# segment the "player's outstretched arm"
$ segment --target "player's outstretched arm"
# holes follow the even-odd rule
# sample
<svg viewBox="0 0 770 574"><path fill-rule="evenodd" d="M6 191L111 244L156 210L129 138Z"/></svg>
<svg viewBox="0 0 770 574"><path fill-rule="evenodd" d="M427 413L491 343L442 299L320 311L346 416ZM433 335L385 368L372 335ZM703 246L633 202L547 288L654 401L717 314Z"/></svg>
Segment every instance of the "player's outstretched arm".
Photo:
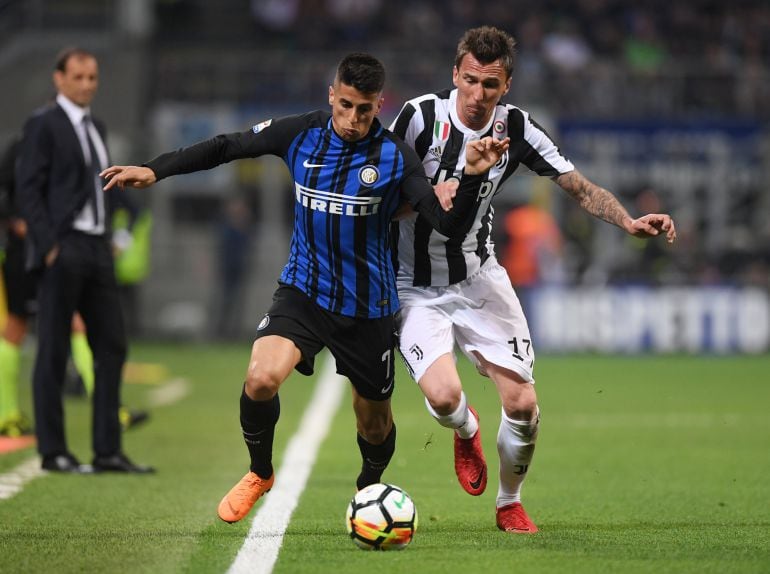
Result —
<svg viewBox="0 0 770 574"><path fill-rule="evenodd" d="M665 231L667 241L672 244L676 237L674 222L668 214L648 214L637 219L632 218L614 195L609 191L593 183L586 178L578 170L574 170L555 177L554 181L580 204L582 208L592 215L621 228L631 235L639 237L654 237Z"/></svg>
<svg viewBox="0 0 770 574"><path fill-rule="evenodd" d="M108 180L103 190L108 190L116 186L122 189L126 187L143 188L149 187L157 181L156 175L151 168L140 166L111 166L100 172L99 176Z"/></svg>

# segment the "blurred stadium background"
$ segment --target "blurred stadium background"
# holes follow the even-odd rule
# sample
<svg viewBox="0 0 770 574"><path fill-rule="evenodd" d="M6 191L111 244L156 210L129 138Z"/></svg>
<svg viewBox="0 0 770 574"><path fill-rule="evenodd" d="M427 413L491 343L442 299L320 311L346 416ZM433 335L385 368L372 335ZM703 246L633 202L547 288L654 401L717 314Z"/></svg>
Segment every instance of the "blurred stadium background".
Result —
<svg viewBox="0 0 770 574"><path fill-rule="evenodd" d="M509 269L523 297L539 351L761 353L770 347L770 4L765 0L592 0L528 2L513 0L0 0L0 146L18 134L28 113L51 97L53 58L62 47L75 44L94 51L100 59L101 87L93 108L108 123L113 162L136 164L168 150L226 131L243 130L269 117L327 107L326 90L339 57L350 50L368 50L384 60L389 74L383 122L389 124L406 98L450 87L455 44L466 27L495 24L516 36L520 53L508 101L527 110L551 132L563 150L589 178L615 192L632 213L667 211L676 219L680 239L672 249L661 241L639 242L585 215L547 179L518 177L498 194L496 222L499 259L515 252L530 268ZM154 216L150 274L132 290L132 336L203 340L231 338L247 341L267 304L287 253L293 194L280 160L241 161L209 172L170 179L149 191L131 192ZM525 234L514 214L543 223Z"/></svg>

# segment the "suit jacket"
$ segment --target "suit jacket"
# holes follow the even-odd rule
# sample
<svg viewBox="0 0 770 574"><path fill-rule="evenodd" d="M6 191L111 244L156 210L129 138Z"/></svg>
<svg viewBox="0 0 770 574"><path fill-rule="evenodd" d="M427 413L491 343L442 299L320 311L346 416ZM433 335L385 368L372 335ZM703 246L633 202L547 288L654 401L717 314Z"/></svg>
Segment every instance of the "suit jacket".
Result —
<svg viewBox="0 0 770 574"><path fill-rule="evenodd" d="M90 166L86 163L78 136L65 111L55 102L36 111L26 122L16 167L17 201L20 214L28 224L27 247L27 269L34 269L43 266L45 256L53 247L61 236L71 229L73 221L93 192L93 174ZM93 122L106 146L106 132L103 122L93 118Z"/></svg>

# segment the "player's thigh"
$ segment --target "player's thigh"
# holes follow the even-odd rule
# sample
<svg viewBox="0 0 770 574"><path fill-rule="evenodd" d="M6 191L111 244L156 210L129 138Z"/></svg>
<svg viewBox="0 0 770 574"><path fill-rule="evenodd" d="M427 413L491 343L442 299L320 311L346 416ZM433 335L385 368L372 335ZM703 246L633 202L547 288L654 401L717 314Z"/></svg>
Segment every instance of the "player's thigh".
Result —
<svg viewBox="0 0 770 574"><path fill-rule="evenodd" d="M428 401L435 411L442 415L449 414L455 410L459 404L462 392L462 383L457 370L455 358L453 353L447 353L437 358L427 369L423 375L418 381L419 386Z"/></svg>
<svg viewBox="0 0 770 574"><path fill-rule="evenodd" d="M482 373L486 374L484 366L485 361L512 371L527 381L532 381L535 355L527 321L519 301L504 270L496 264L482 272L464 291L466 298L473 301L483 302L482 305L465 306L454 311L452 316L457 344ZM478 359L480 354L484 361Z"/></svg>
<svg viewBox="0 0 770 574"><path fill-rule="evenodd" d="M526 380L520 374L503 367L488 362L483 365L487 374L494 382L501 400L502 406L507 416L515 420L531 420L537 409L537 397L535 389L534 380Z"/></svg>
<svg viewBox="0 0 770 574"><path fill-rule="evenodd" d="M327 316L327 325L325 343L336 360L337 372L349 379L360 396L373 401L383 401L389 398L393 392L395 365L395 347L396 339L394 318L390 316L374 319L362 319L329 314Z"/></svg>
<svg viewBox="0 0 770 574"><path fill-rule="evenodd" d="M441 308L432 306L415 305L404 305L397 320L398 328L399 349L412 378L416 381L420 381L431 366L441 357L446 354L453 355L454 341L453 326L451 320Z"/></svg>
<svg viewBox="0 0 770 574"><path fill-rule="evenodd" d="M253 344L246 375L246 394L254 400L265 400L272 398L302 358L301 352L292 340L276 335L269 335L255 339Z"/></svg>
<svg viewBox="0 0 770 574"><path fill-rule="evenodd" d="M256 333L256 341L271 337L278 337L292 342L299 353L299 359L291 366L302 374L308 376L313 374L315 356L324 348L323 335L323 321L322 310L303 293L292 287L282 285L274 292L272 305L259 322ZM270 357L267 353L265 361L260 361L258 373L266 373L265 367L269 364ZM287 373L283 378L289 377L291 369Z"/></svg>

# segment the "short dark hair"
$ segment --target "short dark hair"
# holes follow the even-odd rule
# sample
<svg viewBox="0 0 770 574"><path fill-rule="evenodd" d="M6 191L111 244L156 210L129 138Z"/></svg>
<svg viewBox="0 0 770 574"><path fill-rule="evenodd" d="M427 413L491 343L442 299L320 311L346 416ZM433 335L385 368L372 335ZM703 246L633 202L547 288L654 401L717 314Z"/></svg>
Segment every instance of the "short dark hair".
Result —
<svg viewBox="0 0 770 574"><path fill-rule="evenodd" d="M83 59L90 58L96 59L95 55L84 49L76 47L68 47L61 50L57 55L55 62L55 70L61 72L66 72L67 64L71 58Z"/></svg>
<svg viewBox="0 0 770 574"><path fill-rule="evenodd" d="M463 36L458 43L455 61L455 65L459 70L463 57L470 52L481 64L489 64L499 59L508 77L512 75L514 62L516 41L512 36L497 28L488 25L468 30Z"/></svg>
<svg viewBox="0 0 770 574"><path fill-rule="evenodd" d="M351 86L363 94L370 94L382 92L385 82L385 69L382 63L376 58L366 53L360 53L359 52L349 54L342 59L338 66L335 81Z"/></svg>

